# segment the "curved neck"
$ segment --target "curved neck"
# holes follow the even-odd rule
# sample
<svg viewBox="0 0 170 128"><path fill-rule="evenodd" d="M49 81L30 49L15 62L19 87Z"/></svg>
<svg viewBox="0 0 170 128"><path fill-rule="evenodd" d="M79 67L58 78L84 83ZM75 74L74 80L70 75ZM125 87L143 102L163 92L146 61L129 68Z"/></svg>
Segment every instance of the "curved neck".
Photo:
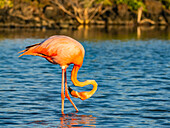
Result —
<svg viewBox="0 0 170 128"><path fill-rule="evenodd" d="M85 100L86 99L90 97L96 92L98 84L97 84L95 80L87 80L83 82L78 81L77 78L78 70L79 70L81 66L74 65L74 66L71 73L71 79L74 85L77 86L83 87L90 84L93 85L93 89L91 91L87 92L79 92L81 93L79 94L84 93L85 96L86 94L85 98L86 96ZM84 98L78 97L82 99Z"/></svg>

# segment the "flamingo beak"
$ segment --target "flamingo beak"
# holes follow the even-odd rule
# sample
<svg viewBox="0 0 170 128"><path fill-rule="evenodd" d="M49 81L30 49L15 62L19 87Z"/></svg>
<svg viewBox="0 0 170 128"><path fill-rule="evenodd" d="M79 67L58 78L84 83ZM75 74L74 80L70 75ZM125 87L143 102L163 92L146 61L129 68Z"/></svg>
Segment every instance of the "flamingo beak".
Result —
<svg viewBox="0 0 170 128"><path fill-rule="evenodd" d="M77 91L75 91L70 87L68 87L69 92L72 96L76 98L80 98L80 97Z"/></svg>
<svg viewBox="0 0 170 128"><path fill-rule="evenodd" d="M69 92L72 96L76 98L80 98L82 100L88 99L88 98L92 96L88 93L90 92L83 91L85 92L79 92L75 91L72 89L70 88L72 87L68 87Z"/></svg>

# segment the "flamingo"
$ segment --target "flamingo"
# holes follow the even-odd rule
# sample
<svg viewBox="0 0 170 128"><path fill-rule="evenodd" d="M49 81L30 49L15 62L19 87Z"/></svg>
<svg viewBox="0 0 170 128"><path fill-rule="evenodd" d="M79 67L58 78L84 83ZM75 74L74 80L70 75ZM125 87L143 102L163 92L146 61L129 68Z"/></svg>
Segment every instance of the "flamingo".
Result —
<svg viewBox="0 0 170 128"><path fill-rule="evenodd" d="M77 75L79 70L83 63L83 60L85 53L84 47L77 41L70 37L62 35L54 35L56 36L52 36L45 40L40 43L35 44L30 46L27 46L25 50L20 51L19 53L23 53L22 54L18 56L20 57L24 55L30 55L39 56L44 58L53 64L59 64L62 70L62 76L61 95L61 102L62 100L61 112L64 113L64 101L65 97L69 100L77 112L78 111L79 111L76 106L71 99L68 93L68 90L72 97L79 98L82 100L88 99L89 98L96 92L98 84L97 83L95 80L87 80L83 82L78 81L77 79ZM69 87L67 85L66 69L70 64L74 64L73 68L71 72L71 80L75 86L83 87L90 84L93 85L93 89L91 91L87 91L79 92L75 91ZM65 88L64 86L65 84Z"/></svg>

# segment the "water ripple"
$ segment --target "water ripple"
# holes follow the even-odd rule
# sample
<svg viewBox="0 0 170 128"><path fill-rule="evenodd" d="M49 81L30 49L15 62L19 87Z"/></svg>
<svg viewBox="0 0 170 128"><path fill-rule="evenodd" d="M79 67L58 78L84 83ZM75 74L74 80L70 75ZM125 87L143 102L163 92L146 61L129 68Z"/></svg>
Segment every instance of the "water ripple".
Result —
<svg viewBox="0 0 170 128"><path fill-rule="evenodd" d="M65 100L65 114L61 115L61 100L60 96L61 82L61 70L59 66L51 64L40 57L26 56L19 58L17 52L23 49L26 46L42 40L40 39L28 39L24 40L20 39L12 39L0 40L0 49L1 53L0 58L0 95L1 99L0 106L0 127L4 128L23 127L121 127L149 127L162 128L170 126L169 106L170 76L170 46L167 40L156 40L140 41L131 40L126 42L114 40L95 42L82 42L86 50L86 54L84 63L78 74L78 79L81 81L88 79L95 79L99 85L97 92L90 99L83 101L76 99L72 99L80 110L77 114L68 100ZM70 73L72 66L68 68L68 85L78 90L85 90L82 88L74 87L70 79ZM91 89L91 85L84 89Z"/></svg>

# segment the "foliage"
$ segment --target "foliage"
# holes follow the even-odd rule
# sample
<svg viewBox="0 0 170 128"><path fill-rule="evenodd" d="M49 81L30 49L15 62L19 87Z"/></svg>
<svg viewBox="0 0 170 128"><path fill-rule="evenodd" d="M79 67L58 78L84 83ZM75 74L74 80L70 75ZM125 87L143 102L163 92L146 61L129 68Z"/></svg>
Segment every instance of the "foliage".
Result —
<svg viewBox="0 0 170 128"><path fill-rule="evenodd" d="M136 10L141 7L143 7L145 10L145 6L143 2L141 1L143 0L114 0L112 1L116 4L127 4L130 10Z"/></svg>
<svg viewBox="0 0 170 128"><path fill-rule="evenodd" d="M42 8L47 5L49 4L49 0L23 0L28 3L32 6L35 7Z"/></svg>
<svg viewBox="0 0 170 128"><path fill-rule="evenodd" d="M6 7L13 7L13 2L10 0L0 0L0 9L2 9Z"/></svg>
<svg viewBox="0 0 170 128"><path fill-rule="evenodd" d="M169 9L170 11L170 0L160 0L162 3L164 8Z"/></svg>
<svg viewBox="0 0 170 128"><path fill-rule="evenodd" d="M49 0L10 0L15 4L13 5L21 3L19 4L24 3L25 3L33 7L38 8L42 8L47 5L49 4Z"/></svg>
<svg viewBox="0 0 170 128"><path fill-rule="evenodd" d="M111 6L112 5L112 1L110 0L96 0L96 3L103 3L105 5L110 5Z"/></svg>

